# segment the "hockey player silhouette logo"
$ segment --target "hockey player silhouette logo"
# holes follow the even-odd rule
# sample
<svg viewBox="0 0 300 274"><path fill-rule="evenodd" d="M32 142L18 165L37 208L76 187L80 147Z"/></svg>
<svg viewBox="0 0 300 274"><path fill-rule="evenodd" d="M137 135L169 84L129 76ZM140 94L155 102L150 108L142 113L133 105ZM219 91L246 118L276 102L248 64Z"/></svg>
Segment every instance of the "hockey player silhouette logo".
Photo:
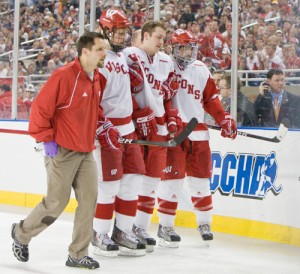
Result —
<svg viewBox="0 0 300 274"><path fill-rule="evenodd" d="M282 185L277 186L276 188L275 184L277 169L277 162L275 158L275 153L271 152L266 158L264 162L261 167L260 174L260 176L258 188L256 192L256 196L262 197L264 198L269 190L270 190L275 194L273 195L278 195L282 190Z"/></svg>

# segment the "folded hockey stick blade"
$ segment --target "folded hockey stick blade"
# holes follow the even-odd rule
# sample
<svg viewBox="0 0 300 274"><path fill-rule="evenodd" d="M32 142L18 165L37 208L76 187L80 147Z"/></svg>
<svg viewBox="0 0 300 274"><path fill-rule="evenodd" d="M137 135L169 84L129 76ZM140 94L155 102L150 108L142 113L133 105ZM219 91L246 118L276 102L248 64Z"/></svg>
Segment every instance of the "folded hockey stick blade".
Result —
<svg viewBox="0 0 300 274"><path fill-rule="evenodd" d="M279 143L284 137L288 130L288 128L283 124L286 123L287 125L287 122L283 121L286 119L282 119L283 123L281 124L275 137L271 138L253 134L244 132L242 131L237 131L237 134L242 136L252 138L270 142ZM207 125L208 128L217 130L221 130L221 128L217 126Z"/></svg>
<svg viewBox="0 0 300 274"><path fill-rule="evenodd" d="M279 127L277 134L274 138L276 138L277 142L283 141L282 140L285 136L288 131L288 127L290 126L290 123L288 119L287 118L283 118Z"/></svg>
<svg viewBox="0 0 300 274"><path fill-rule="evenodd" d="M169 141L163 142L152 141L142 140L127 139L123 138L119 138L119 143L126 144L135 144L149 146L171 147L175 147L183 142L198 124L198 122L196 118L192 118L187 125L179 135Z"/></svg>

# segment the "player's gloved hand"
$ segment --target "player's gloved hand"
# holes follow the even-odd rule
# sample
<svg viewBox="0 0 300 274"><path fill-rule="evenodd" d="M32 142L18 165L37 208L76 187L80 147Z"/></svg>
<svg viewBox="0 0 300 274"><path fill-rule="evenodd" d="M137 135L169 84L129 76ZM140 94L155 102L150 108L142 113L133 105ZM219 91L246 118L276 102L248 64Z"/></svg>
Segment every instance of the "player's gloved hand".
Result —
<svg viewBox="0 0 300 274"><path fill-rule="evenodd" d="M178 90L179 86L179 83L176 74L173 72L172 71L169 75L167 80L162 83L161 89L164 93L164 100L169 100L173 98L176 94Z"/></svg>
<svg viewBox="0 0 300 274"><path fill-rule="evenodd" d="M177 109L169 109L166 111L167 123L167 127L169 134L173 136L177 133L182 129L182 120Z"/></svg>
<svg viewBox="0 0 300 274"><path fill-rule="evenodd" d="M229 113L225 112L225 114L224 118L220 123L221 131L221 135L226 138L228 138L235 139L237 135L237 128L235 122Z"/></svg>
<svg viewBox="0 0 300 274"><path fill-rule="evenodd" d="M122 144L118 142L119 138L121 137L119 132L113 125L109 119L105 118L105 120L103 121L98 121L97 123L97 127L96 134L99 141L101 147L104 148L122 149L123 145Z"/></svg>
<svg viewBox="0 0 300 274"><path fill-rule="evenodd" d="M136 122L137 129L137 133L139 137L147 137L151 136L156 135L157 131L157 126L155 117L154 112L148 107L146 107L142 109L135 110L132 115L133 120Z"/></svg>
<svg viewBox="0 0 300 274"><path fill-rule="evenodd" d="M52 141L48 142L44 142L44 147L45 155L49 157L54 158L56 155L57 157L58 151L58 146L56 142L55 141Z"/></svg>
<svg viewBox="0 0 300 274"><path fill-rule="evenodd" d="M139 65L138 63L133 63L133 64L129 66L129 72L131 87L131 92L134 93L138 93L142 91L144 87L144 78L142 70Z"/></svg>

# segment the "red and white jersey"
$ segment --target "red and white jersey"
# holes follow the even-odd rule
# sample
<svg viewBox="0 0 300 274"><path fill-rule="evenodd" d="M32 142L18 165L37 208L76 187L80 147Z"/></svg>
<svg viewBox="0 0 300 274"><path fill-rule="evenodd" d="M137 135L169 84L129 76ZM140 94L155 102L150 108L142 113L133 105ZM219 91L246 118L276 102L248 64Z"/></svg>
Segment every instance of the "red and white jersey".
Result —
<svg viewBox="0 0 300 274"><path fill-rule="evenodd" d="M248 56L247 55L246 62L246 66L248 70L259 70L260 66L260 63L257 55L255 54L253 59L252 59Z"/></svg>
<svg viewBox="0 0 300 274"><path fill-rule="evenodd" d="M164 94L161 90L161 86L164 81L168 79L169 73L174 71L174 64L171 58L167 54L160 52L156 53L153 57L149 57L149 55L143 50L139 48L135 47L128 47L123 52L129 65L133 63L137 58L140 65L143 69L145 83L144 88L141 92L133 94L140 108L148 106L152 109L156 117L158 132L158 134L164 136L168 134L168 133L165 121Z"/></svg>
<svg viewBox="0 0 300 274"><path fill-rule="evenodd" d="M176 74L177 74L179 82L179 88L177 93L172 99L173 108L177 108L179 112L184 123L188 123L193 117L197 118L199 124L195 131L192 132L189 136L189 140L196 141L209 140L209 134L206 126L204 120L204 115L205 111L203 107L205 101L209 101L217 97L218 93L217 89L210 90L207 88L207 84L208 80L212 78L210 72L207 67L203 62L197 60L183 69L176 64L174 65Z"/></svg>
<svg viewBox="0 0 300 274"><path fill-rule="evenodd" d="M270 58L268 55L266 62L267 62L267 68L265 69L273 69L271 68L278 69L284 69L286 68L284 63L282 59L275 54L274 56Z"/></svg>
<svg viewBox="0 0 300 274"><path fill-rule="evenodd" d="M135 127L131 118L133 107L130 86L130 80L128 72L129 71L127 63L125 58L122 52L116 53L110 50L106 50L107 56L105 60L104 68L99 69L100 73L106 78L107 82L103 93L103 97L101 103L103 110L104 116L109 119L110 119L113 124L119 131L122 136L129 134L135 131Z"/></svg>

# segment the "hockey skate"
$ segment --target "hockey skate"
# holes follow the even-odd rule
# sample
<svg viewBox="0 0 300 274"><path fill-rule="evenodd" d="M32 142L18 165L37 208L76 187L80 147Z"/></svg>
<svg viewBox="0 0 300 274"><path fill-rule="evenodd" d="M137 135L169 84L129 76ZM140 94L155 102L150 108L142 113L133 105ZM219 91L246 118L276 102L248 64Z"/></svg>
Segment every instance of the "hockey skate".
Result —
<svg viewBox="0 0 300 274"><path fill-rule="evenodd" d="M161 225L159 225L157 236L159 237L159 240L158 245L163 247L174 248L178 248L179 246L179 242L181 241L181 237L175 232L173 227L164 227Z"/></svg>
<svg viewBox="0 0 300 274"><path fill-rule="evenodd" d="M66 266L73 267L83 268L90 269L95 269L100 267L99 263L91 257L85 256L84 257L79 259L75 259L70 256L68 256L68 258L66 262Z"/></svg>
<svg viewBox="0 0 300 274"><path fill-rule="evenodd" d="M12 245L12 250L14 254L14 255L19 261L26 262L29 260L29 256L28 245L24 245L22 244L16 239L15 234L15 229L16 225L15 222L12 226L11 230L11 234L12 238L14 241Z"/></svg>
<svg viewBox="0 0 300 274"><path fill-rule="evenodd" d="M146 246L146 252L152 252L154 251L154 247L156 244L156 240L153 238L147 233L145 229L136 227L137 226L133 225L133 232L136 236L141 242L142 243Z"/></svg>
<svg viewBox="0 0 300 274"><path fill-rule="evenodd" d="M95 230L93 234L92 244L94 247L94 249L93 253L96 255L104 256L109 257L114 257L118 256L119 252L119 246L114 242L111 239L108 235L109 234L98 234Z"/></svg>
<svg viewBox="0 0 300 274"><path fill-rule="evenodd" d="M118 228L117 228L115 224L112 234L112 240L119 245L119 255L122 256L142 256L146 254L146 248L144 244L140 242L140 240L135 236L133 232L127 233L124 232Z"/></svg>
<svg viewBox="0 0 300 274"><path fill-rule="evenodd" d="M206 246L209 246L209 241L213 240L213 234L211 232L211 226L208 224L201 224L203 225L199 225L198 228L199 231L203 241L204 241Z"/></svg>

